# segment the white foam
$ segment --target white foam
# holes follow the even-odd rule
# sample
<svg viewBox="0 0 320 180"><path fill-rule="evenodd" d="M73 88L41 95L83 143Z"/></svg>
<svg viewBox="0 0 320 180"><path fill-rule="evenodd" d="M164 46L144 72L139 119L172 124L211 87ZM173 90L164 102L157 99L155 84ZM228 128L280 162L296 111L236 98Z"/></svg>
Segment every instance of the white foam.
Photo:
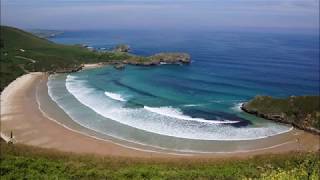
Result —
<svg viewBox="0 0 320 180"><path fill-rule="evenodd" d="M235 103L233 107L231 107L232 110L236 112L241 112L242 110L241 111L241 107L243 103L244 102L239 102L241 103Z"/></svg>
<svg viewBox="0 0 320 180"><path fill-rule="evenodd" d="M225 124L228 123L228 124L233 123L237 123L240 121L235 121L225 120L221 121L217 120L208 120L200 118L193 118L189 116L185 115L181 112L181 110L170 107L162 107L156 108L152 107L144 106L144 108L151 112L156 113L161 115L170 117L183 120L194 121L205 123L221 124Z"/></svg>
<svg viewBox="0 0 320 180"><path fill-rule="evenodd" d="M196 107L203 106L207 104L210 104L208 103L204 104L187 104L182 106L187 107Z"/></svg>
<svg viewBox="0 0 320 180"><path fill-rule="evenodd" d="M121 96L123 95L109 92L105 91L107 92L104 92L106 96L107 96L112 99L119 101L125 102L126 100Z"/></svg>
<svg viewBox="0 0 320 180"><path fill-rule="evenodd" d="M185 115L177 109L171 109L167 107L163 107L159 109L141 108L127 108L121 103L116 103L105 95L104 92L91 87L86 80L80 77L73 77L74 75L68 75L66 79L66 84L65 84L67 91L71 94L82 104L86 106L98 114L116 122L138 129L162 135L190 139L213 140L221 140L225 141L232 140L251 140L264 138L290 131L289 127L267 122L263 126L257 127L249 126L247 127L237 128L230 126L225 126L220 123L213 123L208 120L206 120L199 118L193 118ZM68 107L68 103L63 105L66 112L69 109L77 109L73 107ZM92 124L96 124L100 122L89 121L90 124L84 124L90 128ZM107 131L109 130L101 129L99 131ZM81 118L78 115L77 118Z"/></svg>
<svg viewBox="0 0 320 180"><path fill-rule="evenodd" d="M118 137L110 136L112 137L120 139L126 141L139 144L144 146L148 146L156 148L159 148L159 150L173 150L177 152L164 152L156 150L150 150L138 148L114 142L114 141L109 140L90 135L81 131L76 130L69 127L61 123L47 115L41 108L41 104L38 98L38 93L39 85L36 89L37 93L36 94L36 98L38 105L38 107L42 114L50 120L51 120L65 128L72 131L92 138L108 142L111 142L117 145L127 148L145 152L159 153L163 154L167 154L183 156L191 156L196 155L193 153L207 154L219 154L224 153L222 154L231 153L237 153L252 152L264 150L273 148L285 145L291 143L296 142L294 141L290 141L263 148L249 150L227 151L212 151L214 152L206 151L196 151L188 149L171 149L165 148L158 146L150 146L150 145L138 142L129 141L120 137ZM79 125L89 129L91 128L80 124ZM48 90L51 91L51 89L48 82ZM1 132L1 137L6 137L2 134ZM193 154L185 154L187 153L191 153ZM292 127L290 130L294 129Z"/></svg>
<svg viewBox="0 0 320 180"><path fill-rule="evenodd" d="M188 104L183 106L188 107L195 107L200 105L194 104Z"/></svg>

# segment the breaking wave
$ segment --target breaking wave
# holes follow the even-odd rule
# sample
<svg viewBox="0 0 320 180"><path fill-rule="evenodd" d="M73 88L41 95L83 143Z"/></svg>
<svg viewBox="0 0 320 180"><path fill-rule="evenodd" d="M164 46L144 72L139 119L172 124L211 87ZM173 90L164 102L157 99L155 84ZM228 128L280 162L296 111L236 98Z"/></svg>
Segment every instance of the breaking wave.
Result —
<svg viewBox="0 0 320 180"><path fill-rule="evenodd" d="M243 103L243 102L239 103L234 103L234 106L230 108L235 112L241 112L242 110L241 111L241 107Z"/></svg>
<svg viewBox="0 0 320 180"><path fill-rule="evenodd" d="M156 108L152 107L144 106L145 109L151 112L156 113L161 115L170 117L183 120L194 121L206 123L221 124L228 124L237 123L240 121L222 120L223 121L217 120L208 120L200 118L193 118L189 116L185 115L181 112L181 110L170 107L162 107Z"/></svg>
<svg viewBox="0 0 320 180"><path fill-rule="evenodd" d="M107 91L103 93L105 94L105 95L112 99L119 101L125 102L126 101L121 94L114 93L108 92Z"/></svg>
<svg viewBox="0 0 320 180"><path fill-rule="evenodd" d="M251 127L251 126L239 128L234 127L227 124L232 124L237 123L237 121L214 119L216 120L208 120L200 118L194 118L184 114L180 109L169 107L152 107L144 106L144 108L128 108L122 103L116 103L114 99L120 101L121 96L113 96L116 94L111 94L112 98L103 91L91 87L87 81L74 75L68 75L65 84L67 91L72 95L82 104L86 106L98 114L106 118L128 126L134 128L161 135L170 136L179 138L203 140L248 140L259 139L287 132L290 128L272 123L266 125L262 127ZM100 123L93 121L89 123Z"/></svg>

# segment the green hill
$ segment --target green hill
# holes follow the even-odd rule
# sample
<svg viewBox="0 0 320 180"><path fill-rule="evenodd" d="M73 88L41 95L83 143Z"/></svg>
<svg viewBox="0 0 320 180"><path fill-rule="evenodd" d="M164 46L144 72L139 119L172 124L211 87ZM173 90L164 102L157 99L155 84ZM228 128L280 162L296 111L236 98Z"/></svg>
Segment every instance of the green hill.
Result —
<svg viewBox="0 0 320 180"><path fill-rule="evenodd" d="M12 81L22 74L32 71L54 71L66 68L72 68L84 63L105 62L113 60L121 60L128 59L130 56L125 53L107 52L94 52L80 46L73 46L57 44L24 31L11 27L1 26L1 34L0 41L1 51L0 49L1 57L1 68L0 72L1 78L1 90Z"/></svg>
<svg viewBox="0 0 320 180"><path fill-rule="evenodd" d="M79 69L80 64L89 63L106 62L108 63L140 65L148 66L161 64L161 62L172 63L181 63L186 64L190 62L190 55L186 53L162 53L147 57L138 56L124 52L111 51L103 52L99 52L90 50L81 46L73 45L74 46L68 45L57 44L45 39L36 36L32 34L13 27L1 26L1 31L0 44L1 48L0 52L1 58L1 68L0 72L1 78L1 84L0 89L1 91L12 81L22 74L34 71L39 71L44 72L51 71L58 72L65 71L66 69L70 70ZM122 64L121 67L125 67Z"/></svg>

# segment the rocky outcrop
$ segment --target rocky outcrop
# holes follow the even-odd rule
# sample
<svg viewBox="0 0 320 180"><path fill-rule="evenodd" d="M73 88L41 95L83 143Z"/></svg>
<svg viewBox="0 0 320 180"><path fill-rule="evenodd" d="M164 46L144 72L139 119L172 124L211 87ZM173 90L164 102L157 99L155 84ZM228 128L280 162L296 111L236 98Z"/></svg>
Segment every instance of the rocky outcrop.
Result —
<svg viewBox="0 0 320 180"><path fill-rule="evenodd" d="M113 51L116 52L129 52L130 50L130 49L129 45L123 44L119 44L121 45L117 45Z"/></svg>
<svg viewBox="0 0 320 180"><path fill-rule="evenodd" d="M147 66L151 66L163 64L188 64L191 62L191 58L189 54L185 53L160 53L152 56L146 57L133 57L127 60L123 61L123 63L127 64L136 65Z"/></svg>
<svg viewBox="0 0 320 180"><path fill-rule="evenodd" d="M114 67L115 69L122 70L126 67L125 66L124 64L115 64Z"/></svg>
<svg viewBox="0 0 320 180"><path fill-rule="evenodd" d="M272 97L264 96L257 96L252 100L246 103L242 104L241 109L246 112L262 118L276 122L282 123L289 124L295 127L315 134L320 135L320 129L318 128L320 119L320 110L317 101L319 100L319 96L312 96L290 97L286 99L273 99ZM304 106L308 108L300 108Z"/></svg>
<svg viewBox="0 0 320 180"><path fill-rule="evenodd" d="M160 64L161 63L167 63L171 64L176 63L182 63L186 64L190 63L191 58L189 54L185 53L159 53L149 57L152 62L156 62Z"/></svg>

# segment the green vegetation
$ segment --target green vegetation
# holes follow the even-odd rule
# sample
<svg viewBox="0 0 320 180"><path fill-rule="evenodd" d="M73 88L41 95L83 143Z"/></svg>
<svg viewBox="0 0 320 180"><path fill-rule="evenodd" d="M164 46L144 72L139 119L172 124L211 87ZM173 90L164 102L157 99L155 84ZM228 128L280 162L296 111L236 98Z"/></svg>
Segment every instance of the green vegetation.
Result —
<svg viewBox="0 0 320 180"><path fill-rule="evenodd" d="M302 129L314 131L316 132L320 130L320 96L293 96L283 99L274 98L267 96L257 96L252 100L245 104L242 108L246 111L250 113L255 114L268 119L275 120L291 124Z"/></svg>
<svg viewBox="0 0 320 180"><path fill-rule="evenodd" d="M12 81L22 74L32 71L53 71L62 70L68 68L74 68L84 63L109 62L127 59L131 56L125 53L113 52L94 52L80 46L72 46L56 44L50 41L33 35L33 34L11 27L1 26L1 33L0 44L1 68L0 72L1 78L1 84L0 88L1 90Z"/></svg>
<svg viewBox="0 0 320 180"><path fill-rule="evenodd" d="M190 56L185 53L162 53L161 56L157 55L148 57L144 57L128 54L129 46L125 45L119 45L116 49L116 51L107 51L99 52L94 50L90 50L84 47L77 45L69 46L71 45L63 45L54 43L46 39L38 37L30 33L11 27L1 26L0 49L1 64L0 74L1 78L0 91L2 91L9 83L25 73L37 71L44 72L69 72L81 69L81 64L90 63L113 63L117 64L126 63L136 65L156 65L164 61L171 63L190 63ZM50 31L46 31L45 33L50 33Z"/></svg>
<svg viewBox="0 0 320 180"><path fill-rule="evenodd" d="M250 159L244 160L231 159L227 160L201 159L196 160L190 159L178 159L174 160L164 159L148 159L112 157L107 157L88 155L81 155L69 153L65 153L53 150L45 149L22 145L8 145L3 142L1 144L1 157L0 170L2 179L21 179L25 178L30 179L97 179L248 179L252 178L273 179L319 179L319 169L320 165L319 154L311 153L302 154L294 153L283 155L267 155L254 157Z"/></svg>

